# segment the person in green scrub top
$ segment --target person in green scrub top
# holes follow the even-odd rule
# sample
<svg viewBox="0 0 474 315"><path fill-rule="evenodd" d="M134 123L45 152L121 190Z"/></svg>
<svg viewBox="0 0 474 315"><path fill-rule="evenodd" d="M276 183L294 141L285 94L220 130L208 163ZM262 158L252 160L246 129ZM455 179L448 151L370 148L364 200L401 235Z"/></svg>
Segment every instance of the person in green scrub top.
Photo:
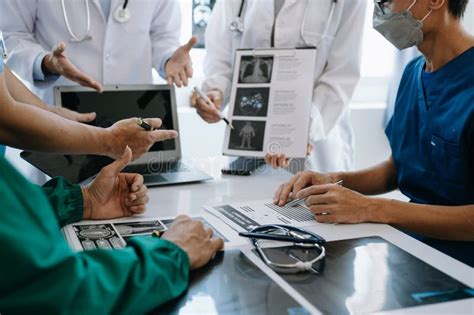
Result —
<svg viewBox="0 0 474 315"><path fill-rule="evenodd" d="M106 219L132 215L144 212L148 199L142 176L137 174L121 174L120 172L132 158L132 151L128 147L122 157L103 169L94 182L88 187L73 185L60 178L53 179L42 187L31 184L16 171L4 158L0 157L0 229L1 249L0 314L141 314L146 313L179 296L187 288L190 270L198 268L206 264L223 245L223 240L212 238L212 230L203 228L202 223L183 216L178 217L161 238L132 238L123 250L93 250L74 253L68 246L60 230L62 226L84 219Z"/></svg>
<svg viewBox="0 0 474 315"><path fill-rule="evenodd" d="M109 128L103 129L80 123L78 121L89 121L95 119L95 114L91 117L85 117L77 113L64 108L48 106L24 86L0 59L0 157L5 154L5 145L27 150L52 152L68 154L91 154L108 156L114 159L120 157L125 146L129 145L133 152L133 159L139 158L142 154L146 153L155 142L171 139L177 137L177 132L172 130L156 130L149 132L138 126L135 118L120 121ZM161 126L162 122L159 118L153 118L146 121L156 129ZM6 57L4 44L0 37L0 56Z"/></svg>

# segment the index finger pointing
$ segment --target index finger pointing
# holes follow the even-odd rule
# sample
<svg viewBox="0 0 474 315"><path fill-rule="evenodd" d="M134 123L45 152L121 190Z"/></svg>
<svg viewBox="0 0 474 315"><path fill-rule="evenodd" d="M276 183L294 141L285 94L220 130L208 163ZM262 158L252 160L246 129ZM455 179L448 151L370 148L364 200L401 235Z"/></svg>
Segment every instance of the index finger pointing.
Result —
<svg viewBox="0 0 474 315"><path fill-rule="evenodd" d="M176 131L172 130L154 130L156 131L151 131L151 137L152 141L158 142L156 141L163 141L173 139L177 137L178 135L178 133Z"/></svg>

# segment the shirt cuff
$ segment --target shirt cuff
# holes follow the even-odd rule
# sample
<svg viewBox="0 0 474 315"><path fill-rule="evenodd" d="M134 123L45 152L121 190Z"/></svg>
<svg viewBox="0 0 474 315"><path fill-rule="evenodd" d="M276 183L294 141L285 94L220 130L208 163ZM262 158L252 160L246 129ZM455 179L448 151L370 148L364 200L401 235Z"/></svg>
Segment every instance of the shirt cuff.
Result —
<svg viewBox="0 0 474 315"><path fill-rule="evenodd" d="M163 57L161 62L159 66L158 72L161 77L166 80L167 77L166 72L166 64L169 60L173 54L175 52L170 52Z"/></svg>
<svg viewBox="0 0 474 315"><path fill-rule="evenodd" d="M52 81L56 80L61 76L57 75L53 75L53 74L45 76L43 72L42 66L42 62L44 58L48 53L40 53L36 58L34 63L33 70L33 79L36 81L41 81L43 82L48 81Z"/></svg>

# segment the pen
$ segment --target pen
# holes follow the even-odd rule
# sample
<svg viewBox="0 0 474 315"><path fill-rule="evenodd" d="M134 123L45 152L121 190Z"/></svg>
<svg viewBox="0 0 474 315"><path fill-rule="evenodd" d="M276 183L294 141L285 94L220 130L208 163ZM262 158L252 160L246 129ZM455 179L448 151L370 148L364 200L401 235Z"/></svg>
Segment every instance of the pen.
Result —
<svg viewBox="0 0 474 315"><path fill-rule="evenodd" d="M264 233L244 232L239 232L239 236L250 238L262 239L280 241L298 243L311 244L320 243L320 241L313 239L309 239L297 238L289 236L283 235L272 235Z"/></svg>
<svg viewBox="0 0 474 315"><path fill-rule="evenodd" d="M302 201L304 201L307 199L305 198L300 198L293 200L285 204L284 207L292 207L298 204ZM333 183L337 185L341 185L343 184L343 180L341 180L335 183Z"/></svg>
<svg viewBox="0 0 474 315"><path fill-rule="evenodd" d="M154 127L147 123L141 118L137 118L137 125L148 131L154 131L155 129Z"/></svg>
<svg viewBox="0 0 474 315"><path fill-rule="evenodd" d="M214 103L210 100L208 96L198 87L194 87L194 90L199 97L200 98L209 105L215 107ZM232 129L234 129L233 125L229 122L230 121L221 114L223 113L219 113L219 117Z"/></svg>

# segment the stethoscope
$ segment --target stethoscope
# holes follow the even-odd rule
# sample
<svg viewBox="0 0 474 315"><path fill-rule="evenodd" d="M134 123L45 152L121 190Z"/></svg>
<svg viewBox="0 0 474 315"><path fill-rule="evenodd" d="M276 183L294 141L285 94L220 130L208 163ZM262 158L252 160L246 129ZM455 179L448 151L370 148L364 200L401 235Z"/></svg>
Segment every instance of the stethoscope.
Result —
<svg viewBox="0 0 474 315"><path fill-rule="evenodd" d="M71 41L76 42L82 42L87 40L91 40L92 38L90 34L90 26L91 22L90 13L89 0L84 0L86 9L86 18L87 24L86 29L86 33L83 37L79 37L73 32L69 22L68 16L66 11L65 0L61 0L62 9L63 13L64 20L68 31L71 37ZM130 18L130 10L127 8L129 0L124 0L123 6L118 6L114 13L114 18L117 22L122 23L127 22Z"/></svg>
<svg viewBox="0 0 474 315"><path fill-rule="evenodd" d="M247 1L245 0L241 0L240 8L239 9L238 14L235 20L231 22L228 29L232 32L240 33L240 34L244 32L244 25L242 17L245 6ZM300 35L303 40L304 44L308 46L313 46L317 47L320 43L312 43L308 42L305 38L304 26L307 19L309 10L308 10L311 0L306 0L306 5L305 12L302 24L301 23ZM320 42L327 37L331 24L334 14L337 0L330 0L332 3L330 12L329 17L327 21L325 29L321 38Z"/></svg>

